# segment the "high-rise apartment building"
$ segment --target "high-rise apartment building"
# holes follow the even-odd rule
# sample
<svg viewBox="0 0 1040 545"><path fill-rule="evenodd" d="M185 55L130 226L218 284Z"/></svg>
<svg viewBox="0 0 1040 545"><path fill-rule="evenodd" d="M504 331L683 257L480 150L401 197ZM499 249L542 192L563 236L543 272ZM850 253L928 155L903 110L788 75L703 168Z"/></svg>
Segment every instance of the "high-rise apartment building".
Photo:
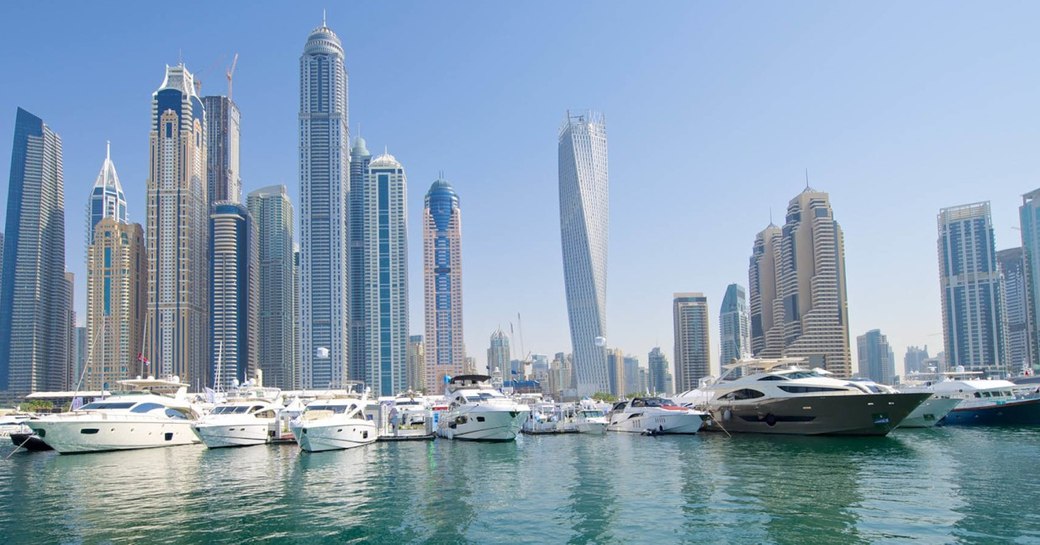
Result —
<svg viewBox="0 0 1040 545"><path fill-rule="evenodd" d="M422 335L411 335L409 339L407 359L408 383L408 390L415 392L420 392L424 391L426 387L425 378L425 349Z"/></svg>
<svg viewBox="0 0 1040 545"><path fill-rule="evenodd" d="M675 353L676 387L679 392L697 388L699 379L710 375L710 355L709 316L707 298L701 293L675 293L673 300L673 320Z"/></svg>
<svg viewBox="0 0 1040 545"><path fill-rule="evenodd" d="M35 391L61 390L66 375L68 322L65 283L65 236L62 149L61 138L37 116L18 107L15 121L9 183L2 271L0 275L0 389L15 397Z"/></svg>
<svg viewBox="0 0 1040 545"><path fill-rule="evenodd" d="M294 217L292 204L285 185L272 185L249 193L247 200L248 209L257 227L259 275L259 294L258 365L263 374L263 385L290 390L299 388L299 373L296 355L298 326L295 308L295 269L293 245Z"/></svg>
<svg viewBox="0 0 1040 545"><path fill-rule="evenodd" d="M904 358L904 373L908 376L912 374L925 373L929 371L926 367L925 362L929 357L927 346L922 347L908 346Z"/></svg>
<svg viewBox="0 0 1040 545"><path fill-rule="evenodd" d="M204 105L207 131L207 161L206 165L208 201L210 207L216 203L228 201L238 203L242 203L242 182L240 178L239 148L240 136L240 114L237 106L230 97L220 96L206 96L201 99Z"/></svg>
<svg viewBox="0 0 1040 545"><path fill-rule="evenodd" d="M1040 370L1040 188L1022 195L1022 204L1019 209L1020 219L1021 238L1025 264L1027 328L1030 346L1029 356L1031 365L1034 370Z"/></svg>
<svg viewBox="0 0 1040 545"><path fill-rule="evenodd" d="M938 250L946 361L952 369L962 365L966 370L1000 374L1007 372L1005 328L1003 321L1004 311L1001 299L1000 275L997 265L994 234L988 201L941 209L938 215Z"/></svg>
<svg viewBox="0 0 1040 545"><path fill-rule="evenodd" d="M1032 366L1030 332L1028 325L1028 294L1025 255L1022 246L998 251L996 255L997 263L1002 280L1002 294L1004 313L1004 322L1007 346L1007 353L1011 374L1020 374Z"/></svg>
<svg viewBox="0 0 1040 545"><path fill-rule="evenodd" d="M351 344L362 348L353 351L358 366L352 378L363 381L379 395L390 396L404 390L407 383L408 301L407 248L407 182L404 168L392 155L385 153L371 160L363 152L358 154L359 162L368 164L361 183L352 185L351 202L358 204L352 208L352 213L360 213L361 218L351 217L352 225L361 228L351 231L351 275L354 280L360 278L360 292L353 291L351 305L354 315L360 322L353 332L361 338L351 338ZM353 242L360 242L362 252L357 252ZM365 146L362 139L354 151Z"/></svg>
<svg viewBox="0 0 1040 545"><path fill-rule="evenodd" d="M498 372L508 379L511 372L511 351L510 342L508 337L500 328L491 334L489 347L487 351L487 366L489 375Z"/></svg>
<svg viewBox="0 0 1040 545"><path fill-rule="evenodd" d="M349 377L349 322L351 317L348 278L348 241L347 216L350 163L349 153L348 78L344 63L344 52L339 38L323 21L321 26L311 31L300 59L299 164L300 192L300 269L301 381L304 388L340 387Z"/></svg>
<svg viewBox="0 0 1040 545"><path fill-rule="evenodd" d="M74 301L75 285L74 273L66 271L64 285L63 283L65 307L64 311L66 324L65 346L64 348L66 359L64 367L62 390L67 391L75 388L78 378L75 374L75 340L76 318Z"/></svg>
<svg viewBox="0 0 1040 545"><path fill-rule="evenodd" d="M148 291L147 280L148 268L143 229L140 224L124 222L110 216L100 220L94 229L93 241L88 249L87 280L87 334L90 340L83 377L83 388L92 391L116 387L117 381L156 373L149 367L145 369L139 356L143 351Z"/></svg>
<svg viewBox="0 0 1040 545"><path fill-rule="evenodd" d="M805 358L809 366L823 368L840 377L852 377L851 351L849 344L843 232L833 216L828 194L808 187L788 203L785 225L781 228L771 224L756 236L749 268L751 328L751 348L754 356L763 358L794 357Z"/></svg>
<svg viewBox="0 0 1040 545"><path fill-rule="evenodd" d="M106 145L106 157L92 189L88 204L86 243L88 247L93 240L94 229L100 220L107 217L113 217L119 222L128 223L128 212L126 200L110 153L110 145Z"/></svg>
<svg viewBox="0 0 1040 545"><path fill-rule="evenodd" d="M669 363L666 356L660 347L654 347L650 352L648 356L648 387L650 392L654 394L671 394L666 389L666 377L669 373Z"/></svg>
<svg viewBox="0 0 1040 545"><path fill-rule="evenodd" d="M895 381L895 362L893 353L886 337L877 328L857 337L858 374L880 384L893 385Z"/></svg>
<svg viewBox="0 0 1040 545"><path fill-rule="evenodd" d="M351 311L349 333L349 374L353 380L363 380L370 365L371 352L370 343L366 335L369 322L368 314L370 310L365 303L367 298L366 283L369 273L365 265L366 259L371 260L365 243L366 225L364 212L366 207L365 189L372 157L367 148L365 139L358 135L351 150L349 178L350 185L348 197L349 281L350 307Z"/></svg>
<svg viewBox="0 0 1040 545"><path fill-rule="evenodd" d="M569 111L559 133L558 160L560 218L565 287L578 395L588 395L609 390L606 356L606 297L609 197L607 138L604 116L591 112L574 116Z"/></svg>
<svg viewBox="0 0 1040 545"><path fill-rule="evenodd" d="M258 367L259 289L259 250L255 223L244 205L227 201L214 203L210 217L211 291L211 329L212 385L231 389L235 382L241 383L254 378Z"/></svg>
<svg viewBox="0 0 1040 545"><path fill-rule="evenodd" d="M441 394L444 390L444 375L455 376L463 370L465 354L463 340L461 245L461 219L458 195L447 181L439 179L432 184L425 197L423 215L424 257L425 331L425 354L426 392L431 395Z"/></svg>
<svg viewBox="0 0 1040 545"><path fill-rule="evenodd" d="M210 364L208 202L206 182L206 128L203 104L196 93L193 75L182 65L166 67L165 79L153 96L150 138L151 157L147 185L147 209L146 240L149 288L146 333L146 353L156 376L176 375L198 392L208 385Z"/></svg>
<svg viewBox="0 0 1040 545"><path fill-rule="evenodd" d="M749 314L744 287L737 284L730 284L726 290L720 310L720 365L726 365L743 357L745 353L751 354Z"/></svg>

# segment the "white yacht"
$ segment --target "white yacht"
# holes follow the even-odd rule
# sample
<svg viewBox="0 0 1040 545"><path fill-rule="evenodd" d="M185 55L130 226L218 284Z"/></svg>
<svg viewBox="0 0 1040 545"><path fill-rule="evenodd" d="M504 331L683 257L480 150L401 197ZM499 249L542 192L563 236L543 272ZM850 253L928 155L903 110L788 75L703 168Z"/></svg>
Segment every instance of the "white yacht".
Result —
<svg viewBox="0 0 1040 545"><path fill-rule="evenodd" d="M440 414L437 435L448 439L491 441L513 441L530 415L530 407L517 403L489 385L490 377L486 375L463 375L452 378L449 382L446 395L449 409Z"/></svg>
<svg viewBox="0 0 1040 545"><path fill-rule="evenodd" d="M319 397L307 405L300 417L293 421L290 427L297 442L304 451L313 452L345 449L363 446L375 442L379 436L374 418L370 418L371 404L367 392L361 395L347 391L342 391ZM374 411L378 413L377 403Z"/></svg>
<svg viewBox="0 0 1040 545"><path fill-rule="evenodd" d="M681 394L677 399L680 403L690 400L707 408L711 415L709 429L739 432L808 435L830 434L851 435L885 435L900 424L913 410L930 397L931 393L894 393L874 384L837 379L825 370L803 368L804 360L799 358L784 358L775 360L746 359L723 367L728 371L721 378L696 390ZM733 380L725 380L736 369L752 370Z"/></svg>
<svg viewBox="0 0 1040 545"><path fill-rule="evenodd" d="M900 424L899 428L929 428L937 425L955 408L962 402L961 398L952 396L948 393L938 393L930 386L926 384L910 384L900 386L897 391L905 393L918 392L930 393L929 397L910 413Z"/></svg>
<svg viewBox="0 0 1040 545"><path fill-rule="evenodd" d="M579 405L576 409L574 417L574 427L578 433L592 434L599 435L604 434L607 428L608 421L604 413L600 410Z"/></svg>
<svg viewBox="0 0 1040 545"><path fill-rule="evenodd" d="M541 401L529 406L530 411L530 417L522 424L522 432L526 434L546 434L565 433L565 418L561 408L551 401Z"/></svg>
<svg viewBox="0 0 1040 545"><path fill-rule="evenodd" d="M215 406L211 411L193 424L193 429L201 441L209 448L258 445L270 442L276 438L278 427L278 414L284 408L280 402L280 390L271 388L252 388L229 393L228 400Z"/></svg>
<svg viewBox="0 0 1040 545"><path fill-rule="evenodd" d="M606 431L652 434L694 434L699 431L707 414L691 408L674 405L669 401L658 397L633 397L635 398L617 403L607 415Z"/></svg>
<svg viewBox="0 0 1040 545"><path fill-rule="evenodd" d="M187 400L187 384L181 384L176 376L169 381L150 378L120 381L120 384L136 390L93 401L73 411L31 420L26 423L41 440L61 454L162 447L197 443L198 439L192 431L192 424L198 414ZM152 392L177 387L175 397L160 395Z"/></svg>

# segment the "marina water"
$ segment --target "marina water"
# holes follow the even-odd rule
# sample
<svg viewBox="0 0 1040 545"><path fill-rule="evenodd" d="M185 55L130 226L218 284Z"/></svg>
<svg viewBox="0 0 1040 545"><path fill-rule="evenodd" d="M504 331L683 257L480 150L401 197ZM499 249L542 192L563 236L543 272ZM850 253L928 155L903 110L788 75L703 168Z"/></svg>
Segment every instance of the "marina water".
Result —
<svg viewBox="0 0 1040 545"><path fill-rule="evenodd" d="M0 529L5 543L238 543L242 542L357 543L955 543L1040 543L1040 478L1034 468L1040 457L1040 428L937 428L897 431L882 438L794 437L717 434L649 437L628 434L528 436L506 443L422 442L373 444L363 448L311 454L292 444L209 450L201 445L80 455L17 452L0 464ZM14 447L3 446L0 455L6 456Z"/></svg>

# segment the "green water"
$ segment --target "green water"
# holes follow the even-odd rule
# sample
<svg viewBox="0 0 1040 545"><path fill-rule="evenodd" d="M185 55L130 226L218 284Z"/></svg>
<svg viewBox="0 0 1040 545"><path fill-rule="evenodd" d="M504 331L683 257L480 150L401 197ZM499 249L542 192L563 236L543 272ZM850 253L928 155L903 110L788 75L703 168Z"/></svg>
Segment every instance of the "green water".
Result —
<svg viewBox="0 0 1040 545"><path fill-rule="evenodd" d="M941 429L899 430L884 438L812 438L706 434L691 437L593 436L524 436L514 443L381 443L347 451L310 454L288 445L209 450L201 446L79 455L19 452L0 464L0 543L347 543L878 543L1040 543L1040 429Z"/></svg>

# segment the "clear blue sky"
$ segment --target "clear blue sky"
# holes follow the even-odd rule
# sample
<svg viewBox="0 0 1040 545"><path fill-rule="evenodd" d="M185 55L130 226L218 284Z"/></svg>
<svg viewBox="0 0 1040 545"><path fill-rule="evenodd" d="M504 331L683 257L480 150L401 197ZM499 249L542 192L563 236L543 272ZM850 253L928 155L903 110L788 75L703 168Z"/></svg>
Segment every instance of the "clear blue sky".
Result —
<svg viewBox="0 0 1040 545"><path fill-rule="evenodd" d="M1017 210L1021 194L1040 186L1038 163L1040 74L1040 4L1023 2L554 2L186 2L165 14L159 4L130 2L4 2L0 8L0 172L7 173L16 106L37 114L63 137L69 269L77 274L77 306L82 321L85 297L83 230L86 199L111 139L113 156L129 202L131 220L143 222L151 94L180 55L204 82L204 95L225 93L224 70L235 52L240 54L234 89L242 115L242 172L246 191L281 182L297 195L298 60L308 32L320 23L322 7L345 46L352 135L360 125L372 151L388 148L405 166L409 180L411 331L423 332L420 216L423 194L442 169L462 198L466 351L483 363L490 332L523 314L524 350L541 354L570 350L561 264L557 183L557 131L566 109L593 108L606 113L609 140L611 214L608 287L608 342L642 358L657 344L672 356L671 295L677 291L703 291L710 301L713 353L717 354L717 310L728 282L745 284L753 236L768 223L770 207L780 223L788 201L803 188L806 167L813 187L828 191L845 234L851 341L872 327L887 333L900 364L906 344L927 344L933 355L942 345L935 220L939 207L992 200L998 249L1019 245ZM0 202L6 203L7 178L0 180Z"/></svg>

